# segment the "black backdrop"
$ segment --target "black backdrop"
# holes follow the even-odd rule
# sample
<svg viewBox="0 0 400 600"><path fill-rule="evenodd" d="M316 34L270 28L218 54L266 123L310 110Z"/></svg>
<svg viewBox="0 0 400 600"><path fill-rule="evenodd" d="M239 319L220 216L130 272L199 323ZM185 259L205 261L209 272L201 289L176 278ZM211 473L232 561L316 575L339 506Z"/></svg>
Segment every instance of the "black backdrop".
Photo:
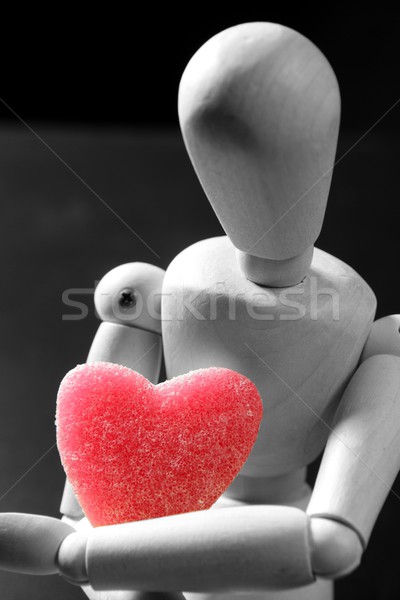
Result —
<svg viewBox="0 0 400 600"><path fill-rule="evenodd" d="M83 362L98 324L91 308L85 320L65 320L64 291L71 288L86 288L79 299L91 306L91 291L95 281L114 265L133 260L153 262L164 268L180 250L199 239L222 233L218 224L194 177L180 140L176 115L176 93L181 72L194 51L215 32L243 21L270 20L290 25L308 36L324 51L336 71L342 91L343 113L338 158L352 148L336 168L325 224L317 245L351 264L370 283L378 298L378 316L399 312L398 147L400 105L393 106L400 96L397 19L381 5L367 14L363 6L303 8L301 14L264 5L215 15L215 6L189 6L179 13L150 6L139 9L132 4L130 15L120 6L83 13L82 6L67 5L41 11L38 6L2 20L0 102L1 285L0 304L0 510L35 512L56 516L63 483L63 475L54 445L54 401L60 378L78 362ZM398 597L400 586L400 548L397 538L400 527L400 487L397 481L382 513L360 570L337 585L337 598L388 599ZM0 596L6 600L25 598L45 600L56 597L65 600L83 597L80 591L55 578L36 578L0 573ZM105 206L100 197L157 252L158 258Z"/></svg>
<svg viewBox="0 0 400 600"><path fill-rule="evenodd" d="M265 2L228 10L211 3L189 5L180 10L170 5L156 8L150 5L133 6L130 15L119 6L106 11L77 9L59 10L28 9L12 19L3 19L0 46L2 50L1 87L3 100L24 118L76 122L115 123L157 126L176 123L176 93L181 73L189 59L201 44L224 28L246 21L264 20L282 23L298 30L316 43L332 63L339 79L343 97L343 128L348 129L366 129L387 110L399 96L400 88L398 73L399 57L398 38L399 20L396 14L385 7L385 2L368 11L362 3L339 3L332 5L306 3L300 7L277 7L276 3ZM381 123L381 129L390 130L399 120L399 110ZM14 118L3 104L0 115L4 119Z"/></svg>

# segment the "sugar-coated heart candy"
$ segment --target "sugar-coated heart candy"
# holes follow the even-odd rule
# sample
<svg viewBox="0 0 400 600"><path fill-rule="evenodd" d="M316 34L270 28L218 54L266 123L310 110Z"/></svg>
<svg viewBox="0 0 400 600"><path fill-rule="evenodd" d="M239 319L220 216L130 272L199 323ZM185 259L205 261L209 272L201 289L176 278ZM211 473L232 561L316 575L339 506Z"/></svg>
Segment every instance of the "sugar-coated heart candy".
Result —
<svg viewBox="0 0 400 600"><path fill-rule="evenodd" d="M138 373L120 365L100 362L80 365L67 374L60 385L57 402L57 442L62 462L69 480L86 515L93 526L97 526L158 517L209 508L231 483L245 462L256 439L262 415L262 401L254 384L243 375L225 368L200 369L155 385Z"/></svg>

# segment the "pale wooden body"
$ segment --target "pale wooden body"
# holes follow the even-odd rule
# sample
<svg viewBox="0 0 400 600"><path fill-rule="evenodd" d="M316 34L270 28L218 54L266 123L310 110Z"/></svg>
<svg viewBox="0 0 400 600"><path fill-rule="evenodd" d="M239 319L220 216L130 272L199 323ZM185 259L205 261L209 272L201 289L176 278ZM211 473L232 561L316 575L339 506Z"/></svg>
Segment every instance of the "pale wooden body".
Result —
<svg viewBox="0 0 400 600"><path fill-rule="evenodd" d="M312 515L331 515L348 523L360 533L366 546L377 517L400 467L400 357L381 354L367 359L360 367L347 388L336 415L333 434L329 438L311 500L307 510Z"/></svg>
<svg viewBox="0 0 400 600"><path fill-rule="evenodd" d="M94 339L87 358L88 363L100 361L113 362L126 366L135 370L143 375L152 382L157 383L160 371L162 356L162 342L160 334L155 332L115 323L103 322L99 327Z"/></svg>
<svg viewBox="0 0 400 600"><path fill-rule="evenodd" d="M362 361L364 361L371 356L383 354L387 354L395 356L400 356L400 315L398 314L381 318L375 321L371 330L363 351L362 357Z"/></svg>
<svg viewBox="0 0 400 600"><path fill-rule="evenodd" d="M309 586L316 573L334 578L354 569L361 557L361 539L366 540L386 492L373 471L360 467L363 461L347 463L339 431L349 439L348 447L361 449L362 457L385 473L384 483L388 486L400 464L394 420L382 432L392 441L393 453L387 457L383 437L373 429L368 417L377 395L383 393L383 412L394 417L398 401L396 365L387 358L368 361L355 376L375 313L375 297L366 283L347 265L313 247L322 225L332 172L340 113L339 93L335 77L324 56L304 37L280 25L253 23L232 28L211 39L191 60L181 80L179 103L180 120L184 139L196 172L228 236L199 242L182 252L169 267L163 284L162 333L168 378L202 367L223 366L243 373L257 385L263 399L265 415L256 444L244 468L219 504L222 509L91 531L77 542L86 549L85 564L81 563L94 587L109 589L118 585L151 589L203 591L202 600L218 592L253 590L249 598L282 599L271 590L306 585L303 590L285 591L285 599L329 600L333 589L319 582ZM306 517L304 512L311 493L304 484L305 467L317 457L329 440L319 480ZM278 502L303 508L301 534L290 518L292 508L267 507ZM368 497L359 515L354 510L355 499L360 490ZM376 365L386 362L391 376L383 377ZM344 393L346 387L354 375L356 383ZM263 517L275 514L275 521ZM254 502L266 504L257 509Z"/></svg>
<svg viewBox="0 0 400 600"><path fill-rule="evenodd" d="M334 578L355 569L387 490L400 465L400 447L397 432L400 381L398 360L387 356L370 358L355 374L375 315L375 298L369 287L349 266L312 247L321 229L332 172L340 114L339 91L334 73L320 51L303 36L287 28L269 23L253 23L234 27L214 37L195 54L182 77L179 98L180 125L189 154L204 189L230 239L224 237L201 241L182 252L169 267L163 284L162 333L168 378L202 367L221 366L241 372L256 384L264 402L264 416L258 440L243 470L220 502L221 509L92 531L78 539L79 549L86 548L85 562L78 565L95 587L109 589L118 585L151 589L203 591L202 600L213 598L213 594L253 590L250 599L283 599L269 590L308 586L285 592L285 599L329 600L333 588L319 583L309 585L316 573ZM306 514L310 492L304 484L305 468L322 450L329 440L316 487ZM267 507L278 502L301 507L301 526L291 519L293 508ZM370 421L380 413L386 421L380 428ZM369 337L367 353L374 354L375 343ZM355 508L360 494L364 505L360 512Z"/></svg>
<svg viewBox="0 0 400 600"><path fill-rule="evenodd" d="M154 383L158 383L162 357L162 344L160 319L162 282L165 273L162 269L145 263L127 263L113 269L103 277L96 289L95 304L98 313L104 320L99 326L88 354L87 362L105 361L124 365L139 372ZM83 512L67 479L59 511L67 523L79 528L79 521L83 516ZM140 595L134 591L95 592L91 586L82 586L89 599L98 600L139 600ZM131 288L139 302L132 308L124 309L118 306L118 297L121 291ZM167 595L165 600L180 600L181 594Z"/></svg>
<svg viewBox="0 0 400 600"><path fill-rule="evenodd" d="M343 392L357 366L374 317L376 300L368 285L347 265L316 248L306 280L301 284L287 288L266 288L245 279L238 266L235 249L228 238L223 237L202 241L183 251L169 266L164 280L162 313L164 350L168 378L196 368L214 365L228 367L243 373L256 383L264 402L264 418L257 442L242 472L225 494L245 504L255 502L294 504L306 508L309 496L304 490L304 467L314 460L324 447ZM332 587L321 581L313 586L287 593L289 598L331 598ZM279 594L264 591L261 595L253 592L252 598L279 598ZM186 594L192 600L198 598L197 594ZM215 597L202 594L202 600Z"/></svg>
<svg viewBox="0 0 400 600"><path fill-rule="evenodd" d="M112 362L126 366L139 372L153 382L157 383L161 367L162 351L162 342L161 335L153 331L148 331L134 327L106 321L99 326L88 355L87 362L95 362L99 361ZM67 479L59 511L65 516L76 521L83 516L82 510Z"/></svg>
<svg viewBox="0 0 400 600"><path fill-rule="evenodd" d="M284 589L307 583L307 577L321 570L328 575L330 565L343 561L343 574L356 566L361 550L354 547L356 562L352 562L351 553L347 557L353 529L366 541L384 500L400 466L400 436L398 427L400 408L400 357L382 354L367 359L357 370L340 401L335 421L332 426L319 477L308 510L310 520L305 519L305 513L287 507L247 506L245 501L221 499L221 509L93 530L84 534L80 542L86 550L84 567L92 584L99 589L111 589L115 585L145 589L193 589L196 593L185 593L186 597L199 600L224 598L228 597L261 599L282 598L281 592L270 592L271 588ZM285 592L285 598L312 599L331 598L332 589L320 580L315 584ZM291 483L301 483L301 477L296 476ZM275 483L280 479L280 489L285 478L275 478ZM249 481L260 479L248 477Z"/></svg>
<svg viewBox="0 0 400 600"><path fill-rule="evenodd" d="M200 48L190 61L182 77L179 93L179 114L182 133L194 167L207 195L232 242L240 250L259 257L274 259L287 259L301 254L313 245L321 229L330 184L340 118L340 98L336 78L324 55L305 37L284 26L268 23L247 23L230 28L216 35ZM267 225L275 225L266 236Z"/></svg>
<svg viewBox="0 0 400 600"><path fill-rule="evenodd" d="M250 510L258 503L263 503L265 511L268 511L271 505L275 505L280 509L285 525L280 522L274 523L283 534L283 540L287 536L286 544L276 543L272 537L271 554L274 558L272 562L285 564L291 554L291 535L286 529L287 519L285 511L285 507L293 507L305 511L311 497L311 490L305 482L305 469L294 472L291 476L287 474L281 477L253 478L238 476L227 492L214 505L213 510L229 509L242 507ZM261 590L224 590L214 591L210 588L202 592L198 590L192 592L185 590L184 594L186 600L284 600L333 600L333 581L318 578L300 587L296 587L297 576L291 579L286 570L283 583L276 590L272 590L270 586L266 586ZM307 522L307 544L301 547L296 543L295 547L302 552L306 551L312 565L313 542L310 529L310 522ZM241 564L246 571L247 569L243 559L232 562L239 578ZM238 530L238 522L235 522L235 528L230 535L241 540L242 532ZM269 547L270 535L266 532L264 544ZM208 526L205 522L203 530L208 530ZM273 506L271 515L274 515L275 506Z"/></svg>
<svg viewBox="0 0 400 600"><path fill-rule="evenodd" d="M216 35L200 48L186 67L180 83L178 105L182 134L196 173L226 233L240 253L239 264L248 279L271 286L297 284L305 277L311 261L313 245L321 229L330 185L340 118L340 96L335 74L323 54L307 39L295 31L280 25L260 22L238 25ZM267 269L260 268L260 259L267 259ZM270 265L274 261L282 261L282 268Z"/></svg>
<svg viewBox="0 0 400 600"><path fill-rule="evenodd" d="M89 535L87 547L87 573L94 589L114 589L121 585L129 589L148 589L150 580L156 590L176 590L178 580L183 590L231 590L284 589L310 583L315 579L311 567L307 518L304 512L294 508L253 506L245 508L193 513L180 516L178 520L163 518L129 524L94 529ZM130 556L129 564L120 559L122 555ZM231 535L234 530L241 531L241 536ZM231 542L228 547L226 540L228 535Z"/></svg>
<svg viewBox="0 0 400 600"><path fill-rule="evenodd" d="M196 368L215 365L232 367L255 380L262 394L267 418L254 451L243 471L217 504L222 509L84 532L80 551L71 557L72 564L82 555L81 569L86 569L91 585L99 589L184 590L188 600L224 600L228 597L279 600L284 589L287 600L327 600L332 598L332 586L325 580L310 583L319 572L328 574L331 566L343 574L356 566L361 552L358 534L365 543L400 465L400 438L397 425L400 402L400 359L390 356L372 356L353 375L365 346L372 352L385 352L385 340L379 332L393 329L392 319L371 327L376 301L369 287L349 266L316 249L307 282L284 290L266 288L245 280L235 261L235 250L226 237L201 241L180 254L167 271L163 291L163 336L169 377ZM305 467L330 437L312 499L304 483ZM133 599L135 592L97 592L85 585L86 594L95 600ZM277 503L301 507L302 524L298 529L291 508L255 507L254 502ZM110 349L104 335L104 351L96 339L89 355L103 357ZM337 315L332 304L332 292L340 299ZM358 501L360 494L367 499L360 510ZM382 428L376 428L377 416L382 415ZM389 352L395 343L392 335L388 341ZM337 557L343 555L343 566L340 570ZM231 507L245 510L235 514ZM116 357L121 356L116 343Z"/></svg>
<svg viewBox="0 0 400 600"><path fill-rule="evenodd" d="M0 567L5 570L19 573L47 575L58 573L57 553L62 541L75 530L69 525L46 516L38 515L26 515L18 513L0 513Z"/></svg>
<svg viewBox="0 0 400 600"><path fill-rule="evenodd" d="M160 311L161 305L161 294L162 284L165 272L159 267L146 263L134 262L120 265L108 272L101 280L96 288L94 298L97 313L103 321L124 325L156 333L161 333ZM118 302L120 291L131 290L134 294L135 301L132 306L123 307Z"/></svg>
<svg viewBox="0 0 400 600"><path fill-rule="evenodd" d="M345 387L358 364L375 313L375 297L367 284L347 265L316 248L312 265L304 283L284 290L264 288L245 279L237 265L234 248L226 236L200 242L188 248L175 258L168 269L164 280L162 313L164 351L168 378L194 369L212 366L226 367L243 373L256 384L264 403L264 418L257 441L242 474L261 478L285 474L306 466L320 454L327 440L334 415ZM336 321L331 295L323 294L316 297L312 290L313 284L316 290L332 290L339 300L339 315ZM287 301L299 303L299 309L285 305ZM237 313L230 317L230 309Z"/></svg>
<svg viewBox="0 0 400 600"><path fill-rule="evenodd" d="M184 138L199 178L228 236L201 241L182 252L169 266L162 289L162 331L168 378L202 367L221 366L241 372L257 385L264 403L264 417L257 442L244 468L213 510L91 530L79 519L79 507L68 489L62 508L81 531L73 533L48 522L49 532L35 528L36 518L20 517L3 517L7 568L19 561L24 572L53 572L55 562L66 579L103 590L138 588L146 592L192 590L190 600L249 598L253 600L329 600L333 589L315 576L338 578L356 567L383 502L400 467L400 366L397 318L372 325L376 301L371 289L350 267L312 246L321 228L332 171L340 109L337 82L325 58L306 38L284 27L263 22L235 27L213 38L192 59L181 82L179 108ZM156 380L160 364L160 321L147 309L140 316L129 310L115 316L115 301L122 287L139 285L144 295L160 291L164 274L160 269L141 263L119 266L104 278L95 295L102 323L87 360L107 360L128 365ZM305 483L305 468L327 444L313 496ZM97 592L83 585L92 600L135 600L137 592ZM40 537L49 546L42 561L31 552ZM24 539L21 524L29 529Z"/></svg>

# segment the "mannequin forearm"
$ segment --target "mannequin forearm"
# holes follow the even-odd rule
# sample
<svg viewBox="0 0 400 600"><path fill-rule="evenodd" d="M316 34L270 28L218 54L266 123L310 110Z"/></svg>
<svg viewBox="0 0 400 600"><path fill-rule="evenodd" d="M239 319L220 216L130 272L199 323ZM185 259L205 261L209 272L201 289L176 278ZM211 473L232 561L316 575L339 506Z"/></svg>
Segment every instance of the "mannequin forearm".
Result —
<svg viewBox="0 0 400 600"><path fill-rule="evenodd" d="M286 589L308 584L314 580L311 564L309 521L306 515L298 509L287 507L250 506L206 511L106 527L99 527L85 533L77 533L62 545L59 555L60 572L70 580L74 579L81 584L84 578L96 589L181 590L196 591Z"/></svg>
<svg viewBox="0 0 400 600"><path fill-rule="evenodd" d="M383 503L391 488L400 466L400 357L386 355L371 356L360 366L346 390L337 413L336 420L325 451L312 497L307 511L310 516L321 516L347 523L358 532L365 546L368 540Z"/></svg>

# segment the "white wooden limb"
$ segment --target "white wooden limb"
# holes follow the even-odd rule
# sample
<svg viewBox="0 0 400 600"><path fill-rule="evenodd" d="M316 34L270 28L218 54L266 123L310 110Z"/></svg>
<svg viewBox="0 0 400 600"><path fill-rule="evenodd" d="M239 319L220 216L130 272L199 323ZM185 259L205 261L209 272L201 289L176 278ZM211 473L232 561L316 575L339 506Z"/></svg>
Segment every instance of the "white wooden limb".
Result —
<svg viewBox="0 0 400 600"><path fill-rule="evenodd" d="M196 512L150 520L97 528L79 535L71 536L60 549L60 571L70 579L75 576L77 580L87 577L94 590L121 589L180 591L224 591L288 589L306 585L314 581L311 563L309 520L304 512L296 508L279 506L248 506L235 508ZM86 547L85 561L76 560Z"/></svg>
<svg viewBox="0 0 400 600"><path fill-rule="evenodd" d="M358 532L365 547L369 539L373 527L400 467L400 358L389 355L377 355L369 358L359 367L346 389L337 413L335 422L325 451L309 506L307 510L309 515L333 519L348 525Z"/></svg>

